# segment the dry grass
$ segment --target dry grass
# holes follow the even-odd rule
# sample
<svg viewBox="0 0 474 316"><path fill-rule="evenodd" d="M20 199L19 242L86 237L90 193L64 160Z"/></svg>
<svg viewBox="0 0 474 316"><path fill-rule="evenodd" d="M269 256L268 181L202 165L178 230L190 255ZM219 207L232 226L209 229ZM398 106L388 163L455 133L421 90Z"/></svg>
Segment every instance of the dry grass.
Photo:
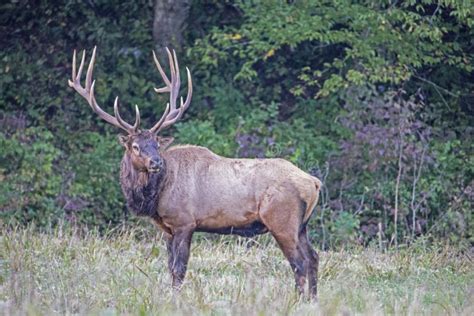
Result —
<svg viewBox="0 0 474 316"><path fill-rule="evenodd" d="M57 229L48 233L39 233L32 229L3 230L0 243L0 312L4 314L86 314L109 315L123 314L182 315L200 314L221 315L260 315L291 314L301 315L362 314L456 314L474 315L474 273L472 259L447 247L432 247L428 250L420 246L393 252L385 253L372 249L332 252L321 252L319 300L316 304L295 297L292 275L288 264L270 237L264 235L249 247L248 240L234 237L211 238L207 235L195 236L186 282L180 293L173 293L166 267L166 252L164 242L147 230L122 228L105 237L92 232L78 234L66 229Z"/></svg>

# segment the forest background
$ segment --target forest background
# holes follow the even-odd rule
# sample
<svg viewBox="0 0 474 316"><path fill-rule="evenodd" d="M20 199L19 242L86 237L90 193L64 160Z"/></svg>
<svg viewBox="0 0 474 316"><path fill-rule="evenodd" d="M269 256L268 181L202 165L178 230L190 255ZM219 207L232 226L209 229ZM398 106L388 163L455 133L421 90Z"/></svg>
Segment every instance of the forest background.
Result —
<svg viewBox="0 0 474 316"><path fill-rule="evenodd" d="M98 118L84 100L68 87L73 49L90 51L97 44L96 95L99 103L110 113L115 96L120 96L124 116L131 121L134 103L140 106L143 126L150 126L160 117L167 100L152 89L162 84L152 60L152 49L163 55L163 46L176 48L181 65L189 67L193 76L194 92L192 103L183 120L165 133L176 137L175 143L201 144L226 157L283 157L324 181L320 202L310 223L311 238L323 249L353 244L385 246L410 243L417 239L438 240L469 247L473 241L474 158L473 154L474 84L473 76L474 26L474 7L471 1L199 1L195 0L163 1L20 1L3 2L0 6L0 212L2 226L33 224L39 228L64 223L82 227L98 227L104 232L120 223L137 220L127 212L119 185L119 162L123 153L116 136L119 132Z"/></svg>

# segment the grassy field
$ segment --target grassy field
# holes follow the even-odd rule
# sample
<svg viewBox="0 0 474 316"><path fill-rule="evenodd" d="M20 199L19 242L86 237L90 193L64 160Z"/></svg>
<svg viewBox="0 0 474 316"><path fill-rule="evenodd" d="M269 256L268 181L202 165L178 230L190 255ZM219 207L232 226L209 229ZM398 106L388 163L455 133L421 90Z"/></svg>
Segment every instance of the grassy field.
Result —
<svg viewBox="0 0 474 316"><path fill-rule="evenodd" d="M214 315L259 315L292 314L296 315L367 314L430 314L474 315L474 272L472 258L447 247L431 247L427 249L420 245L396 251L382 252L375 249L360 249L320 252L319 302L309 302L295 296L292 274L288 264L270 236L263 236L250 243L248 239L227 236L215 238L199 234L195 236L186 282L180 294L170 290L170 278L166 269L166 252L164 242L148 229L119 228L103 237L93 232L74 233L68 229L57 229L47 233L39 233L31 229L2 230L0 245L0 314L85 314L108 315L124 314L183 315L199 314Z"/></svg>

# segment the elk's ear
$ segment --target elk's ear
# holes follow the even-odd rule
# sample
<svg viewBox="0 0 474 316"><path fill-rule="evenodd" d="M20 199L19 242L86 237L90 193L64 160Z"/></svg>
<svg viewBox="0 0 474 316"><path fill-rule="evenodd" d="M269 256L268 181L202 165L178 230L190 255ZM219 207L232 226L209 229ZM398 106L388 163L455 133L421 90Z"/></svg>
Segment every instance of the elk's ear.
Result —
<svg viewBox="0 0 474 316"><path fill-rule="evenodd" d="M118 137L119 143L123 146L127 148L127 145L129 140L129 136L127 135L123 135L119 134Z"/></svg>
<svg viewBox="0 0 474 316"><path fill-rule="evenodd" d="M174 140L174 137L163 137L157 136L157 140L160 145L160 150L166 150L166 148L170 146Z"/></svg>

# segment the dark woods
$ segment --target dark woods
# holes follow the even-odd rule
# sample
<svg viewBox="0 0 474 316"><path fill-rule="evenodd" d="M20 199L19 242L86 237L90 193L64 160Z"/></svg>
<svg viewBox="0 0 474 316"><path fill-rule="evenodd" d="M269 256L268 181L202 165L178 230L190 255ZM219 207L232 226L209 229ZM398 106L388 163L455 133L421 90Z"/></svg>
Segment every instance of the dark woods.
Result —
<svg viewBox="0 0 474 316"><path fill-rule="evenodd" d="M459 244L469 244L473 236L474 163L472 154L474 85L472 78L473 9L468 1L413 3L409 1L384 3L343 1L333 4L316 1L293 1L287 4L192 1L186 12L179 40L181 65L193 65L194 93L192 105L172 131L177 143L203 145L227 157L283 157L324 181L320 201L309 224L311 237L323 247L374 243L383 247L400 243L440 239ZM153 31L155 9L150 1L124 2L23 1L3 3L0 12L1 37L0 42L0 221L5 225L34 223L40 227L63 221L77 225L107 226L130 220L119 184L119 177L142 185L123 193L130 195L137 211L147 213L149 203L160 197L150 194L158 183L136 178L124 160L120 174L121 147L115 137L117 131L99 120L85 103L68 88L72 51L98 46L96 92L99 103L111 114L114 97L119 94L124 118L133 121L134 105L139 104L143 125L152 126L163 112L166 98L158 99L153 89L159 79L153 64L151 51L159 45L159 33Z"/></svg>

